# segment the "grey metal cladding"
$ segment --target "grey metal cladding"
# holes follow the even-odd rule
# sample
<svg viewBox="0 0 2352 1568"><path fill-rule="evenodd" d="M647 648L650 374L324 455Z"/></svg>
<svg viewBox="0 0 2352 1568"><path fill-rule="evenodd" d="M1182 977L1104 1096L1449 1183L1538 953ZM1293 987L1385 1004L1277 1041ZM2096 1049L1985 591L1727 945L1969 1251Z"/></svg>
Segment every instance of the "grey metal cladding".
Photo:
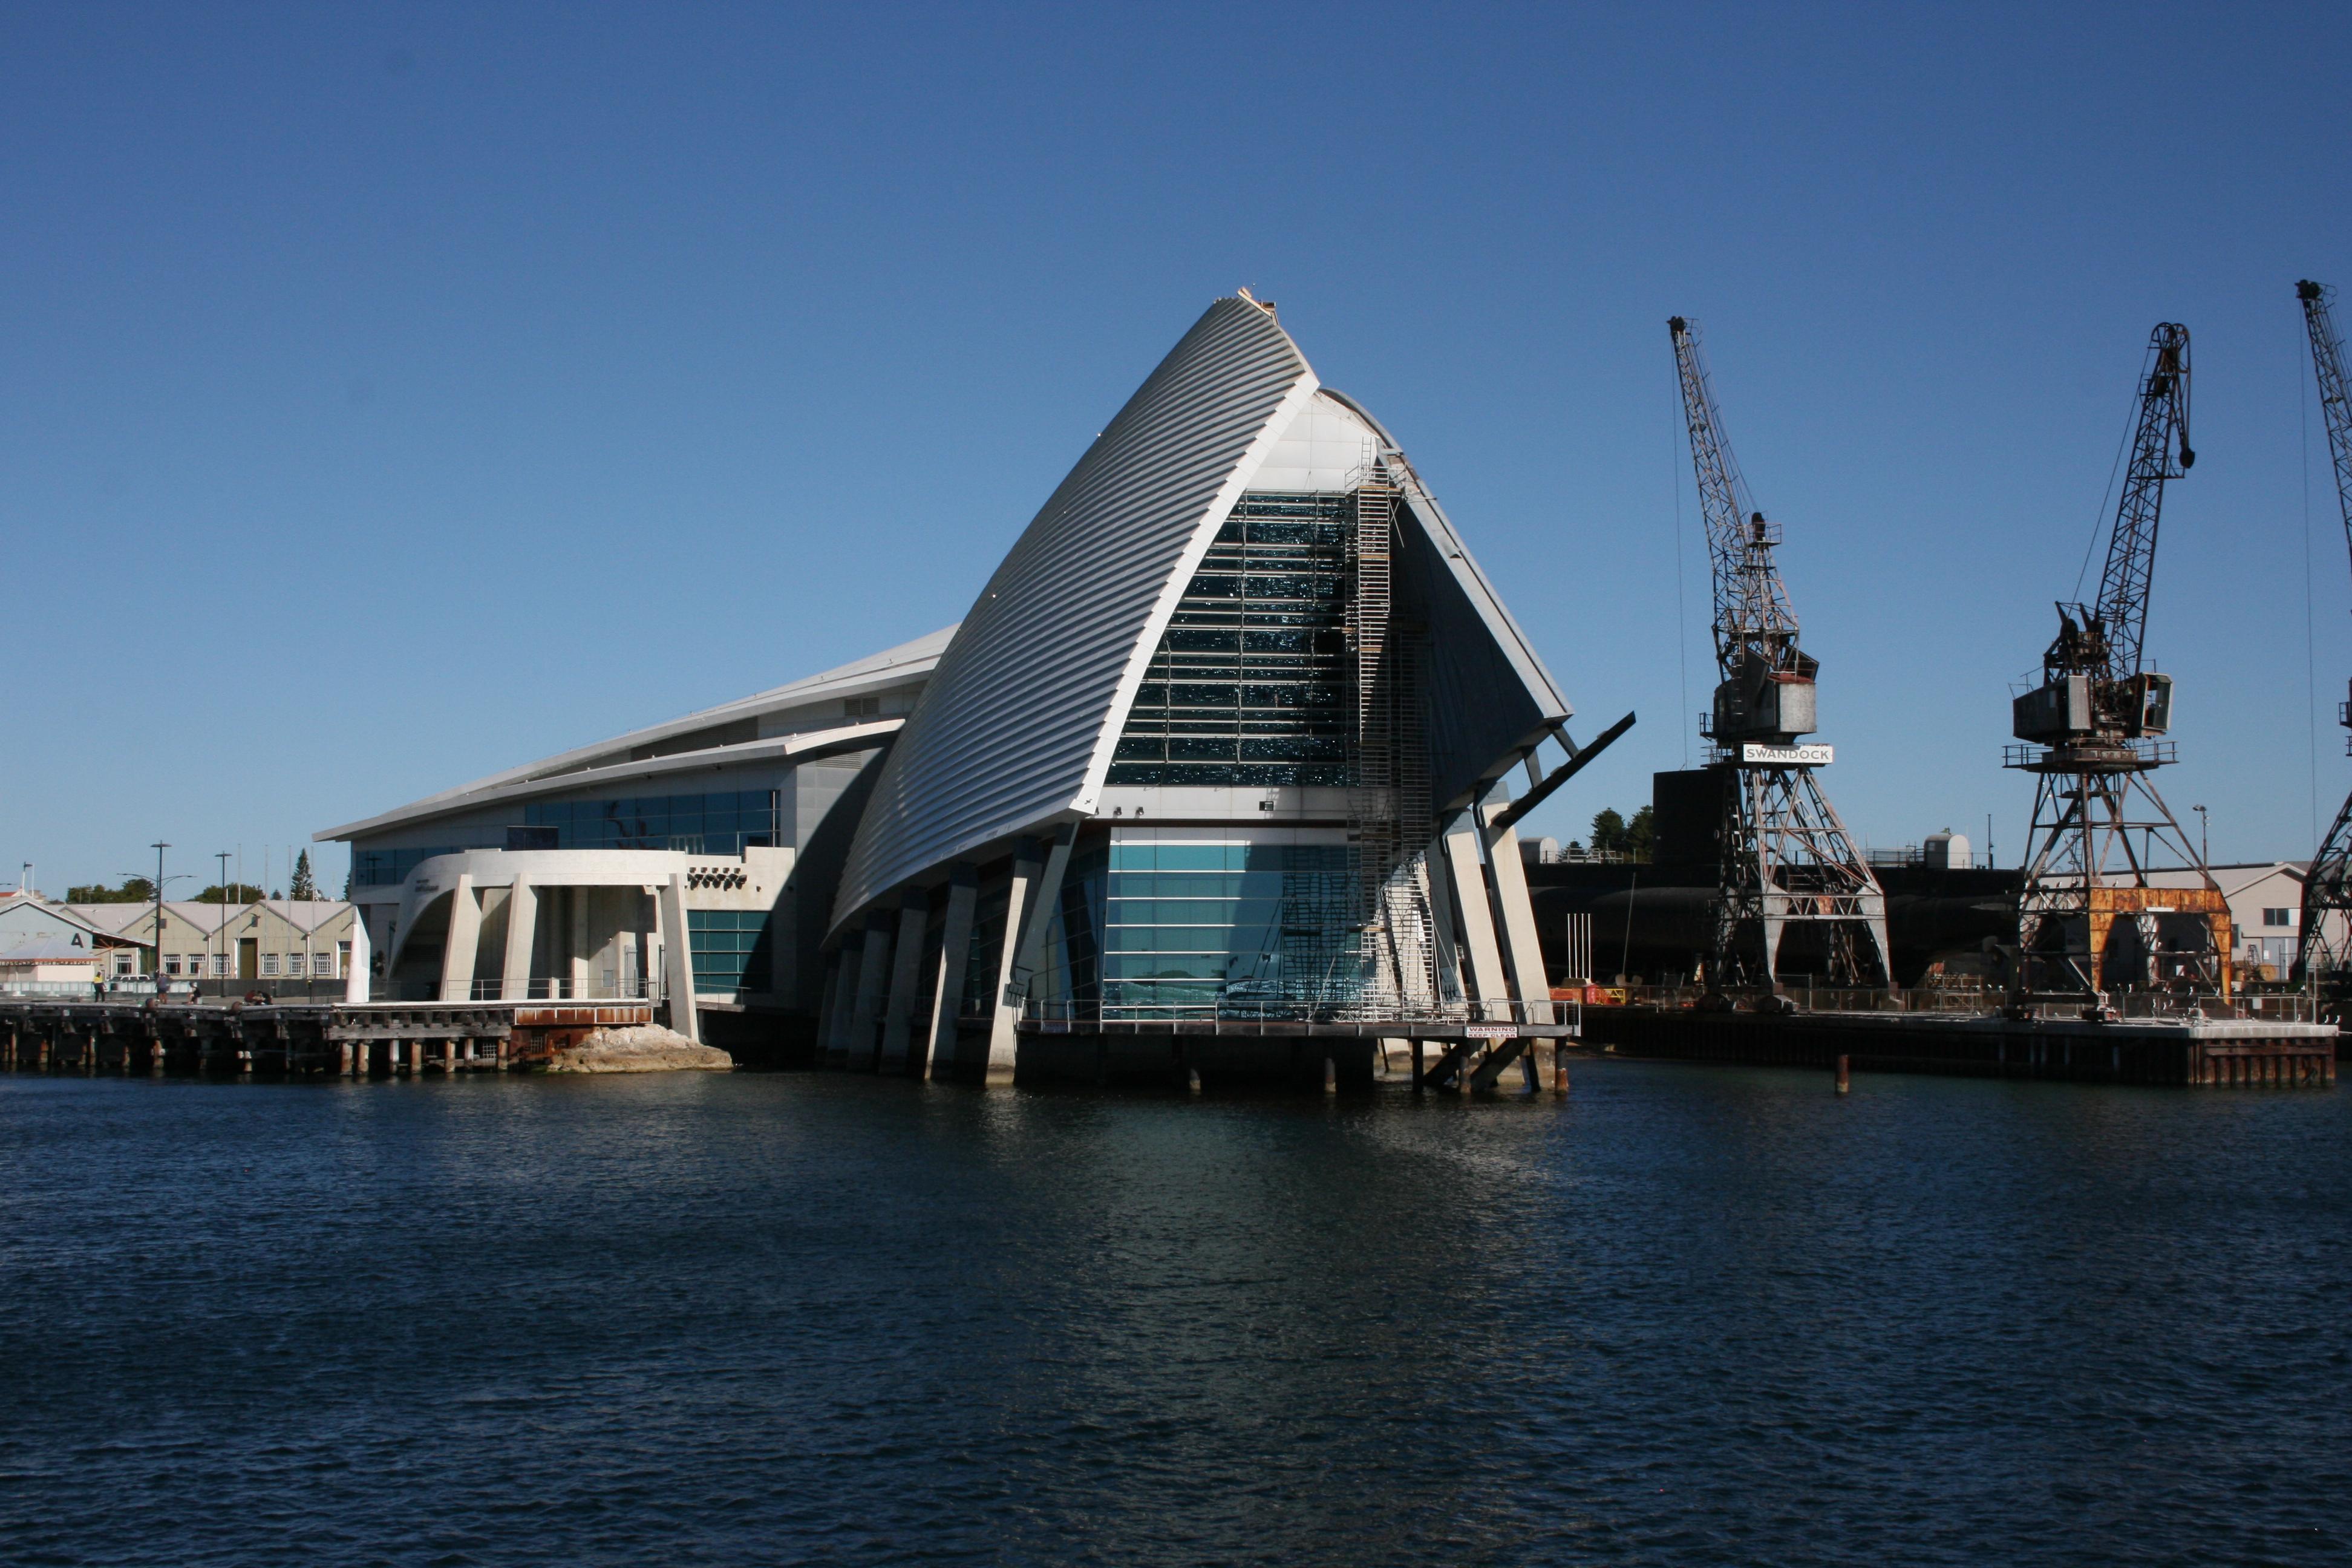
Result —
<svg viewBox="0 0 2352 1568"><path fill-rule="evenodd" d="M1213 303L1127 403L1037 513L964 618L885 763L848 856L834 915L836 925L908 878L1055 816L1078 800L1138 642L1154 632L1152 614L1230 476L1295 386L1312 374L1286 332L1255 303L1228 297Z"/></svg>

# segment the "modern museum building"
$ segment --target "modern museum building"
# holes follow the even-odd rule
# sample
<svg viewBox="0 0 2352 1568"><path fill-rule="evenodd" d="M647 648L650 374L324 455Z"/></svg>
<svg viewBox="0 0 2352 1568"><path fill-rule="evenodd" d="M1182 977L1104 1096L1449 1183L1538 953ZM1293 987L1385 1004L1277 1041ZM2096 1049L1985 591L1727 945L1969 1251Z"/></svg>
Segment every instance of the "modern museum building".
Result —
<svg viewBox="0 0 2352 1568"><path fill-rule="evenodd" d="M318 836L349 842L377 1000L437 1002L654 996L677 1029L759 1058L958 1079L1365 1074L1377 1040L1454 1043L1554 1033L1553 1006L1511 823L1578 763L1567 700L1402 451L1370 413L1321 384L1272 309L1244 293L1214 301L1081 456L954 627L769 692L505 773ZM1566 757L1547 779L1538 752L1548 742Z"/></svg>

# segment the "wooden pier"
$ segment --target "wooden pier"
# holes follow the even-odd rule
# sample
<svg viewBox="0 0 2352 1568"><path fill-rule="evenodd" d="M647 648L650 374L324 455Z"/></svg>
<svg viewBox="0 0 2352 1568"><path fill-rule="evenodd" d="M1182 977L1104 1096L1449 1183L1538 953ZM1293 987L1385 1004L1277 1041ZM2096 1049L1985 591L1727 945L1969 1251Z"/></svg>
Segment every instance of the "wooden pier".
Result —
<svg viewBox="0 0 2352 1568"><path fill-rule="evenodd" d="M215 1005L0 998L0 1068L68 1072L322 1077L531 1069L596 1029L654 1023L656 1008L647 1002L374 1004L275 1003Z"/></svg>
<svg viewBox="0 0 2352 1568"><path fill-rule="evenodd" d="M2013 1019L1999 1015L1703 1012L1691 1008L1631 1005L1585 1008L1585 1042L1621 1056L1828 1069L1846 1057L1855 1070L2030 1078L2086 1082L2189 1087L2325 1088L2335 1083L2338 1031L2334 1026L2251 1019L2196 1020L2135 1018L2108 1022L2066 1019Z"/></svg>

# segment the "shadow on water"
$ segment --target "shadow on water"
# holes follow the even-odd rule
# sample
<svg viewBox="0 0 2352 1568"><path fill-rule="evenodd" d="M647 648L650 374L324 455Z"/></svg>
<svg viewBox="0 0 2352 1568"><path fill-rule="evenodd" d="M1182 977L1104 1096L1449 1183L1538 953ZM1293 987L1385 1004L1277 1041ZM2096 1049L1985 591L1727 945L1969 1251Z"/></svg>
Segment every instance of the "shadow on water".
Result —
<svg viewBox="0 0 2352 1568"><path fill-rule="evenodd" d="M2347 1097L2179 1093L1932 1079L1864 1079L1842 1100L1818 1074L1580 1063L1571 1098L981 1092L817 1075L709 1075L290 1086L0 1079L0 1557L31 1563L449 1562L2070 1563L2337 1561L2352 1414Z"/></svg>

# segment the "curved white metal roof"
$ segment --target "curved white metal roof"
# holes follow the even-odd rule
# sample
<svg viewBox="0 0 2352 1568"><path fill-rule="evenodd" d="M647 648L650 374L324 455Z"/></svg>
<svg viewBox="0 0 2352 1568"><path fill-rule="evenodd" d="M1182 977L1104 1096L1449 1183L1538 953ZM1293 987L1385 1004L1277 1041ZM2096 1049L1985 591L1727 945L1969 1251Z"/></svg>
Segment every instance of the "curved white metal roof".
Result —
<svg viewBox="0 0 2352 1568"><path fill-rule="evenodd" d="M962 622L881 772L849 853L835 909L836 921L909 877L1070 810L1087 810L1144 666L1194 566L1274 437L1317 390L1312 370L1269 311L1244 297L1215 300L1097 438L1024 531Z"/></svg>
<svg viewBox="0 0 2352 1568"><path fill-rule="evenodd" d="M1216 300L1137 391L1033 520L963 620L885 763L849 852L834 912L835 928L910 879L1062 818L1092 814L1137 687L1193 572L1238 499L1248 489L1340 490L1391 441L1352 402L1322 390L1309 364L1269 310L1245 296ZM1477 717L1433 742L1434 773L1448 795L1513 745L1527 744L1571 710L1417 478L1407 476L1407 510L1419 525L1433 628L1475 643L1438 681L1467 694Z"/></svg>

